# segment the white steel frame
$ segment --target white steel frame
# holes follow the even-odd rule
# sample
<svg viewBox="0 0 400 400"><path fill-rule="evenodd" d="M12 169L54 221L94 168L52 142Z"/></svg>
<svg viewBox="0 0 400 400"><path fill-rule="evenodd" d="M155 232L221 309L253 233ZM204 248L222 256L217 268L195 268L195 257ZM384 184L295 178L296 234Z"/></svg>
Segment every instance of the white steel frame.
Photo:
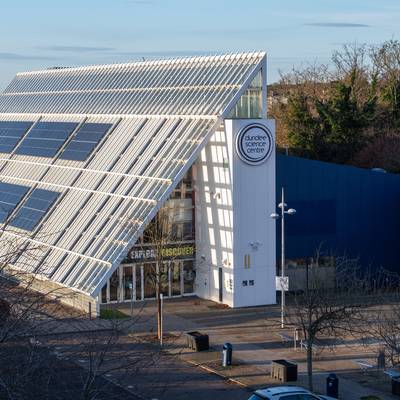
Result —
<svg viewBox="0 0 400 400"><path fill-rule="evenodd" d="M31 235L31 241L47 249L41 262L46 261L46 276L57 283L94 297L98 296L103 286L160 208L197 158L215 130L219 128L260 71L262 75L262 116L266 117L266 54L261 52L99 66L60 69L18 74L0 97L0 120L61 121L111 123L113 127L86 161L60 160L57 155L52 159L14 154L0 155L0 179L10 182L25 182L34 187L57 187L62 194L40 225ZM23 254L17 261L32 271L37 269L39 265L31 265ZM52 227L57 227L55 235L39 235ZM10 232L4 227L6 234L19 236L18 228Z"/></svg>

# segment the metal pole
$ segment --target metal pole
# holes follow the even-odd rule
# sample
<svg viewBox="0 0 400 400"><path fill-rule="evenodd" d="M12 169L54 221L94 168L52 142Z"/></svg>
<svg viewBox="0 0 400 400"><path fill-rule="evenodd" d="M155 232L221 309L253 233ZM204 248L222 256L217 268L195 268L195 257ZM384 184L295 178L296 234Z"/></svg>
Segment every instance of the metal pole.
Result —
<svg viewBox="0 0 400 400"><path fill-rule="evenodd" d="M283 286L283 282L285 275L285 202L284 189L282 186L281 207L281 275L282 279L281 296L281 328L284 329L285 307L285 291Z"/></svg>
<svg viewBox="0 0 400 400"><path fill-rule="evenodd" d="M161 319L160 328L160 345L163 346L163 295L161 292L160 297L161 304L160 309L161 316L160 321Z"/></svg>
<svg viewBox="0 0 400 400"><path fill-rule="evenodd" d="M133 274L132 272L132 276L131 291L131 308L130 306L131 312L131 318L133 318L133 304L134 298L133 283Z"/></svg>

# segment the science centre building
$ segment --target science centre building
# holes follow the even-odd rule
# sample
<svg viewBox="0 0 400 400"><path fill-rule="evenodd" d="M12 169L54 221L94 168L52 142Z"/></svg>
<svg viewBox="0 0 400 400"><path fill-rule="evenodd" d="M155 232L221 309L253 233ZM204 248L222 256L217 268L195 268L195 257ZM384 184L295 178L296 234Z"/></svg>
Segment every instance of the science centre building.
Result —
<svg viewBox="0 0 400 400"><path fill-rule="evenodd" d="M162 277L161 290L165 297L194 295L236 307L276 303L275 281L275 222L268 215L275 210L275 141L274 122L266 117L266 54L261 52L69 68L59 68L18 74L0 96L0 216L3 244L0 248L2 259L10 254L10 246L15 250L7 262L12 269L34 277L36 290L61 292L60 300L86 312L97 314L102 303L146 300L156 297L154 274ZM160 212L169 225L162 238L147 234L150 226L160 219Z"/></svg>

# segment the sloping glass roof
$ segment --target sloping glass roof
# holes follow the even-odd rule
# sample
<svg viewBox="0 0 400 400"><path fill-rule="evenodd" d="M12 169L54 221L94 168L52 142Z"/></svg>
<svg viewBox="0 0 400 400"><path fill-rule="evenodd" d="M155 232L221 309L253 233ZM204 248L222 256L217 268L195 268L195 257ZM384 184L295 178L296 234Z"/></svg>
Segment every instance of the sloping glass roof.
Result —
<svg viewBox="0 0 400 400"><path fill-rule="evenodd" d="M13 260L15 266L79 291L95 296L126 255L144 229L196 159L214 131L234 108L238 100L246 91L255 77L265 65L265 53L247 53L234 55L75 68L70 68L18 74L0 97L0 122L29 121L26 131L7 152L0 152L0 182L28 188L7 213L7 222L20 214L32 194L45 191L58 193L28 230L17 224L1 223L3 233L24 247L30 242L34 247ZM18 150L39 126L57 127L57 123L72 129L60 139L58 130L54 128L54 140L59 142L51 155L40 151L30 154ZM34 146L47 146L46 142L52 140L51 131L46 131L46 140L37 140ZM65 157L66 153L71 150L85 152L85 157ZM7 246L0 247L0 257L8 251Z"/></svg>
<svg viewBox="0 0 400 400"><path fill-rule="evenodd" d="M18 74L0 97L0 112L49 113L110 114L161 115L218 115L222 113L230 98L243 84L249 72L259 64L265 53L244 53L242 54L207 57L197 57L157 61L75 68L64 68Z"/></svg>

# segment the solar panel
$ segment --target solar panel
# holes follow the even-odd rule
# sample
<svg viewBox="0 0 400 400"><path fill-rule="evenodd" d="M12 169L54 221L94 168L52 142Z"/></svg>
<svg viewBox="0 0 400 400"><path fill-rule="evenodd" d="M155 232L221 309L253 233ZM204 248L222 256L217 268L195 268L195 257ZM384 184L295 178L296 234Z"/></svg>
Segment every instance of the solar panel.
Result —
<svg viewBox="0 0 400 400"><path fill-rule="evenodd" d="M0 121L0 152L5 153L11 153L20 139L21 139L25 132L32 126L33 122L25 121Z"/></svg>
<svg viewBox="0 0 400 400"><path fill-rule="evenodd" d="M10 223L10 225L16 227L27 230L32 231L40 221L45 214L55 201L60 193L42 189L34 189L22 207L17 213Z"/></svg>
<svg viewBox="0 0 400 400"><path fill-rule="evenodd" d="M119 65L73 68L19 74L0 97L0 112L6 120L8 113L21 114L21 119L32 119L40 116L78 119L91 118L78 132L64 134L53 128L46 138L38 128L49 131L49 125L38 124L30 129L26 144L20 141L20 154L44 155L53 158L51 162L42 163L38 160L16 157L3 162L5 176L34 184L41 182L52 190L64 192L58 198L59 205L46 212L38 205L27 201L13 214L26 220L24 229L33 229L34 222L42 218L31 235L32 242L45 248L35 260L22 254L14 263L27 271L42 270L45 278L96 297L103 285L120 263L150 219L167 198L190 164L194 162L215 130L232 110L261 69L266 70L264 53L243 54L156 61ZM67 162L58 163L55 154L66 160L86 160L85 165ZM42 144L51 141L61 142L53 146ZM102 123L112 124L112 128L105 126L100 129Z"/></svg>
<svg viewBox="0 0 400 400"><path fill-rule="evenodd" d="M37 122L16 150L16 154L31 155L29 156L53 157L61 147L65 141L78 124L74 122Z"/></svg>
<svg viewBox="0 0 400 400"><path fill-rule="evenodd" d="M27 192L30 188L25 186L6 183L0 182L0 222L4 223L9 215Z"/></svg>
<svg viewBox="0 0 400 400"><path fill-rule="evenodd" d="M89 155L97 145L104 136L109 129L111 128L112 124L102 123L84 123L75 135L71 142L68 144L60 156L61 159L66 159L71 160L82 161L86 160Z"/></svg>

